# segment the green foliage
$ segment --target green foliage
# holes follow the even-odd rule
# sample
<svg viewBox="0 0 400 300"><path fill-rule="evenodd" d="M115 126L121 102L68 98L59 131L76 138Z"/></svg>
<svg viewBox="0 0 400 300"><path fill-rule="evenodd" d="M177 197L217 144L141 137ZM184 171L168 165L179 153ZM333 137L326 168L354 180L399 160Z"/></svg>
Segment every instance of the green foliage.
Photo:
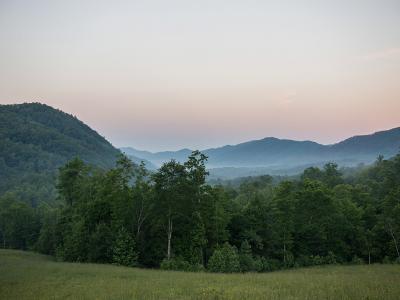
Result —
<svg viewBox="0 0 400 300"><path fill-rule="evenodd" d="M136 266L138 257L136 250L136 246L135 241L132 236L125 228L121 228L119 231L113 246L113 262L118 265L131 266Z"/></svg>
<svg viewBox="0 0 400 300"><path fill-rule="evenodd" d="M269 272L278 270L282 268L282 262L277 259L265 259L265 258L261 260L262 264L263 271L265 271Z"/></svg>
<svg viewBox="0 0 400 300"><path fill-rule="evenodd" d="M161 262L160 267L162 270L166 270L185 271L189 271L191 266L190 267L190 263L186 261L181 257L175 257L168 259L166 258Z"/></svg>
<svg viewBox="0 0 400 300"><path fill-rule="evenodd" d="M162 260L161 264L160 265L160 269L165 270L180 271L195 272L204 271L204 269L203 265L194 263L194 264L187 261L183 258L178 256L179 257L173 257L169 259L166 258Z"/></svg>
<svg viewBox="0 0 400 300"><path fill-rule="evenodd" d="M22 201L32 206L38 206L41 202L54 203L57 195L55 187L58 168L75 157L79 157L84 161L103 168L109 168L114 164L116 155L120 152L107 141L93 130L73 116L39 103L26 103L15 105L0 105L0 195L7 192L12 192Z"/></svg>
<svg viewBox="0 0 400 300"><path fill-rule="evenodd" d="M335 254L331 251L330 250L324 260L325 263L328 264L336 264L337 262Z"/></svg>
<svg viewBox="0 0 400 300"><path fill-rule="evenodd" d="M235 246L232 246L228 243L224 243L223 246L215 250L208 263L208 270L212 272L225 273L231 273L240 271L240 261L239 257L238 252Z"/></svg>
<svg viewBox="0 0 400 300"><path fill-rule="evenodd" d="M35 245L35 250L41 253L52 255L55 255L55 246L57 242L57 238L56 225L58 221L58 210L46 210L42 213L41 220L42 218L42 223L38 239Z"/></svg>
<svg viewBox="0 0 400 300"><path fill-rule="evenodd" d="M400 227L400 155L388 160L379 158L375 164L350 178L343 177L334 163L327 164L323 170L316 168L307 169L299 178L275 183L267 176L252 180L244 181L238 187L211 186L206 183L205 156L195 150L185 163L174 161L167 162L157 171L150 174L141 163L139 167L122 155L118 156L114 168L102 170L92 166L76 157L60 168L57 183L58 198L61 202L59 207L33 206L19 200L17 193L8 193L0 197L0 235L3 248L35 249L42 253L55 255L59 259L70 261L111 263L130 266L160 267L169 270L197 271L206 267L213 272L234 272L271 271L303 266L315 266L327 264L391 262L400 261L399 245Z"/></svg>
<svg viewBox="0 0 400 300"><path fill-rule="evenodd" d="M240 268L242 272L257 271L257 269L255 261L253 258L251 247L247 240L246 240L242 242L239 254Z"/></svg>
<svg viewBox="0 0 400 300"><path fill-rule="evenodd" d="M36 214L34 209L25 203L16 199L13 194L8 193L1 197L0 198L0 247L4 248L27 249L32 249L38 236L40 229L40 224L38 216Z"/></svg>
<svg viewBox="0 0 400 300"><path fill-rule="evenodd" d="M364 263L363 259L359 257L356 255L352 258L352 259L351 263L354 264L359 265L364 264Z"/></svg>

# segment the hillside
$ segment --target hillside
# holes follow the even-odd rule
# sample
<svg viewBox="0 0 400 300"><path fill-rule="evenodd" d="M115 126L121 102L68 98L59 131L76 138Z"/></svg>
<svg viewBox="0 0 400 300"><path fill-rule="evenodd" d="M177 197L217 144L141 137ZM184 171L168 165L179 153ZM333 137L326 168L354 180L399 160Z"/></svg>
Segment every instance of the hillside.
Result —
<svg viewBox="0 0 400 300"><path fill-rule="evenodd" d="M333 161L343 166L355 166L361 163L372 163L380 154L390 158L400 151L400 127L388 130L377 132L373 134L353 137L332 145L324 145L311 141L297 141L270 137L238 144L203 150L205 154L209 157L207 165L214 177L229 178L259 174L275 174L279 175L300 173L305 168L311 166L321 166L327 162ZM175 152L169 151L152 153L147 151L141 151L129 147L121 149L140 158L144 158L159 166L163 162L173 158L179 161L184 161L189 153L190 149L183 149Z"/></svg>
<svg viewBox="0 0 400 300"><path fill-rule="evenodd" d="M7 191L14 192L22 199L34 205L41 201L47 201L55 196L54 186L56 170L69 160L77 156L86 162L103 168L107 168L112 166L119 151L100 135L75 117L46 105L35 103L26 103L14 105L0 105L0 195Z"/></svg>

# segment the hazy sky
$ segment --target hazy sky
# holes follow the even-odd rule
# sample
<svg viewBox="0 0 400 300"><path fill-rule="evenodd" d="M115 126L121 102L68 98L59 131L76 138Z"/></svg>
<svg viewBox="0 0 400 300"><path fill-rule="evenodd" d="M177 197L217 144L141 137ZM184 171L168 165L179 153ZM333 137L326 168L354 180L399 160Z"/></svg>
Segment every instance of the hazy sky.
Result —
<svg viewBox="0 0 400 300"><path fill-rule="evenodd" d="M296 139L310 139L325 143L331 143L349 136L400 126L400 0L324 1L271 1L195 0L91 1L36 1L0 0L0 103L43 102L75 115L117 146L130 146L152 150L176 149L186 147L199 149L271 136Z"/></svg>

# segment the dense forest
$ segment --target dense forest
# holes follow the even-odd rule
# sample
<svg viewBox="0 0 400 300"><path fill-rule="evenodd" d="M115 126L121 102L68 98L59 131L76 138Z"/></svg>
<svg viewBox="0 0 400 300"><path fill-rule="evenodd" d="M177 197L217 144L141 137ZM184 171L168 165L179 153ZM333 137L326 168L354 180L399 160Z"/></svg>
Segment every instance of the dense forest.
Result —
<svg viewBox="0 0 400 300"><path fill-rule="evenodd" d="M112 263L122 265L193 271L208 270L213 272L268 271L285 268L326 264L349 263L381 263L400 262L399 246L400 230L400 154L390 159L379 157L373 165L344 178L335 163L328 163L322 168L311 167L305 170L298 179L275 181L269 176L262 176L244 181L236 188L219 185L212 186L206 183L207 172L205 166L207 157L195 150L183 164L172 160L163 164L157 171L149 173L144 166L133 163L125 156L119 155L115 167L108 169L94 167L78 158L71 160L59 169L56 188L59 201L54 206L42 205L34 207L18 199L18 193L8 192L2 196L0 202L0 234L3 248L31 249L43 253L53 255L58 259L66 261Z"/></svg>

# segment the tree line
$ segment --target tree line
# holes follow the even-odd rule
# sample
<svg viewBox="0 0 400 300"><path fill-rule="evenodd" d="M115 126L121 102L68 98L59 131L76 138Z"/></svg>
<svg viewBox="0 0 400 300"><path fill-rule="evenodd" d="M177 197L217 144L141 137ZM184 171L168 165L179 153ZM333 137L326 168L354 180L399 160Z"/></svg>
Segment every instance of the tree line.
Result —
<svg viewBox="0 0 400 300"><path fill-rule="evenodd" d="M0 197L0 224L1 248L31 249L46 254L53 255L62 261L109 263L128 266L159 267L166 269L191 271L206 270L217 272L273 271L278 269L327 264L368 263L400 263L400 154L391 159L380 158L371 166L344 177L335 163L327 163L323 169L314 167L308 168L296 179L274 182L270 176L262 176L246 180L237 187L207 184L206 156L195 150L183 164L173 160L163 164L156 172L150 173L143 164L136 165L123 155L119 157L114 168L107 170L98 169L85 163L77 157L59 169L57 188L60 205L32 207L18 200L14 194L8 193Z"/></svg>

